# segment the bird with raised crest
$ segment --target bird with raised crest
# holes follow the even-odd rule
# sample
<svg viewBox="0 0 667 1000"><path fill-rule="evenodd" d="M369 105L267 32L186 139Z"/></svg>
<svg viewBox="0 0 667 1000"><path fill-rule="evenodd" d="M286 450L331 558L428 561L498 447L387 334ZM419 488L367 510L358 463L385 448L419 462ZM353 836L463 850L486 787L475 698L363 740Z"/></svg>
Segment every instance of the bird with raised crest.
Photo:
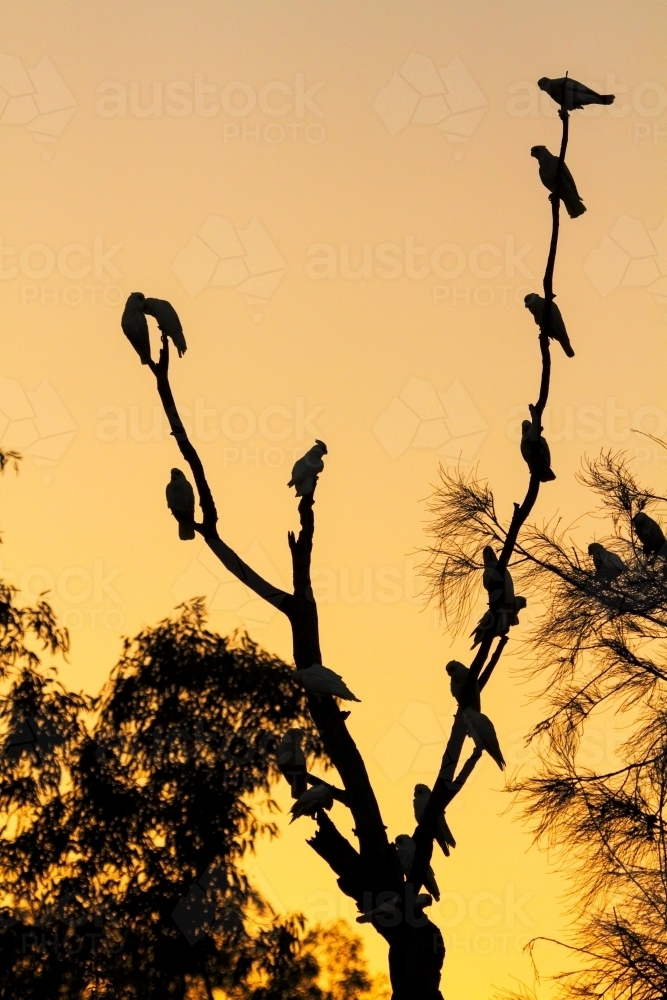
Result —
<svg viewBox="0 0 667 1000"><path fill-rule="evenodd" d="M324 468L323 458L328 452L326 445L323 441L316 439L316 444L293 465L291 480L287 483L288 487L295 487L297 497L306 495L314 491L317 478Z"/></svg>

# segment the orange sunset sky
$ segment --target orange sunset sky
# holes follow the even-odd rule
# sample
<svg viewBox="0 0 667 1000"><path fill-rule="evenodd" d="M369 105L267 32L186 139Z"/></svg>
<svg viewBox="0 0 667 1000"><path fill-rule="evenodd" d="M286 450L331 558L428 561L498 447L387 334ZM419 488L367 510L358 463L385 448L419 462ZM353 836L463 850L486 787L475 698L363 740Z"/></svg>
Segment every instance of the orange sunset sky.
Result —
<svg viewBox="0 0 667 1000"><path fill-rule="evenodd" d="M317 493L314 569L325 664L342 674L359 699L348 724L364 755L391 835L412 831L412 786L433 781L454 707L443 666L453 656L467 660L469 639L448 634L422 599L418 549L426 543L426 503L440 464L474 466L492 482L503 517L523 495L527 479L517 431L540 378L536 329L522 296L540 288L550 232L550 207L529 147L542 143L556 153L561 132L555 106L536 86L538 77L570 75L617 97L613 106L573 114L567 159L588 212L563 224L554 288L577 356L570 362L556 346L545 429L558 479L541 491L535 517L572 521L592 506L574 477L584 454L625 446L643 480L664 490L667 455L630 429L667 434L667 292L667 4L662 0L546 3L542 0L292 0L144 0L140 3L4 0L0 65L1 218L0 297L4 335L0 376L0 444L23 452L21 472L3 478L1 573L30 599L45 589L72 637L72 653L59 675L68 686L98 692L121 651L121 638L159 620L189 596L206 595L214 629L246 628L264 647L290 659L288 622L244 591L211 557L201 540L180 543L163 492L178 453L162 418L153 382L119 329L123 302L134 289L174 303L190 348L172 367L172 384L216 495L222 537L270 580L285 586L291 577L286 533L297 526L296 503L287 485L293 461L319 437L330 449ZM448 942L442 989L448 1000L487 996L533 974L523 946L532 935L567 936L569 917L557 858L534 848L488 756L448 814L459 845L449 860L434 855L443 900L430 911ZM355 916L325 865L304 842L315 826L308 818L289 826L283 813L279 840L262 846L248 868L273 905L321 920ZM541 710L519 678L517 648L536 607L530 603L484 698L510 769L531 766L522 738ZM588 743L592 766L611 758L622 734L606 719ZM363 932L374 969L385 969L386 946L371 929ZM576 528L582 541L606 530L600 522L584 521ZM554 971L566 957L544 947L542 968ZM333 818L350 829L339 805Z"/></svg>

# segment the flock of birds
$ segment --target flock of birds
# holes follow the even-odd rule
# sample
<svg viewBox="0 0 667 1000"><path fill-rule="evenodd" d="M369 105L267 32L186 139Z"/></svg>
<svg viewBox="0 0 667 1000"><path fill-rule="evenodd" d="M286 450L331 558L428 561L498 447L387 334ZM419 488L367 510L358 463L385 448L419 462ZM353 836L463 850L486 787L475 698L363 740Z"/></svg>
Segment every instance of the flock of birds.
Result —
<svg viewBox="0 0 667 1000"><path fill-rule="evenodd" d="M302 816L316 816L319 811L332 809L335 789L325 781L308 773L303 745L304 730L292 727L282 738L276 752L277 766L289 783L294 804L291 809L291 822ZM483 551L483 583L491 605L472 632L474 649L487 635L502 636L519 622L518 613L527 606L525 597L516 596L510 570L502 569L493 548L488 544ZM121 320L122 329L144 364L152 365L147 315L154 317L165 340L170 338L181 358L187 347L179 317L169 302L134 292L129 296ZM506 766L492 721L481 710L481 693L477 681L462 708L462 702L470 671L465 665L453 659L446 666L452 695L458 703L477 755L486 752L502 771ZM539 163L539 178L551 194L561 198L570 217L575 219L586 211L569 168L564 163L558 178L558 157L539 144L530 150ZM181 469L173 468L166 490L167 505L178 522L180 540L190 540L195 538L195 493ZM614 101L614 95L601 95L569 77L551 79L544 77L537 84L566 112L594 104L608 105ZM294 680L319 701L328 695L346 701L359 701L339 674L318 663L294 672ZM548 444L532 420L522 422L521 453L531 472L543 482L554 480ZM299 497L313 493L328 447L318 439L313 447L294 464L289 484ZM647 557L667 557L667 539L656 521L642 511L633 517L633 525ZM597 542L588 546L598 579L610 583L628 569L621 558ZM575 356L560 310L552 300L548 336L559 343L568 357ZM394 842L402 872L408 878L415 860L416 844L409 834L399 834ZM446 856L457 845L442 811L436 822L435 840ZM424 892L416 896L415 907L418 911L441 897L433 871L429 866ZM381 915L391 916L398 911L399 897L395 896L357 917L360 923L369 922ZM432 792L426 784L414 785L413 811L417 824L421 820ZM532 292L523 299L537 326L541 326L546 299Z"/></svg>

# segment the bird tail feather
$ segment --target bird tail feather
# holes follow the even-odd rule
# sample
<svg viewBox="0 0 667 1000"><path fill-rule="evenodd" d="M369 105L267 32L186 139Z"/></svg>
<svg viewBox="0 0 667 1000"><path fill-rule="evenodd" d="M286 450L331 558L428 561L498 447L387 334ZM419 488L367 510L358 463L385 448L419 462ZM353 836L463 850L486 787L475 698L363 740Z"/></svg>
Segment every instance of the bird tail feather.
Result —
<svg viewBox="0 0 667 1000"><path fill-rule="evenodd" d="M189 522L185 521L179 521L179 540L193 540L195 537L195 533L193 525Z"/></svg>

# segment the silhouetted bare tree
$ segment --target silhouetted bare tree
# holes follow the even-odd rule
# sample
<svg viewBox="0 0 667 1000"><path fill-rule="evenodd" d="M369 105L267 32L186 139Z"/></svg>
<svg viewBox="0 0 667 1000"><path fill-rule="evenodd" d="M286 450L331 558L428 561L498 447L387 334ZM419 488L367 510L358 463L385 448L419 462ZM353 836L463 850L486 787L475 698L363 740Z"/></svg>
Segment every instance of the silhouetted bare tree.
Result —
<svg viewBox="0 0 667 1000"><path fill-rule="evenodd" d="M124 331L156 379L157 390L176 443L193 476L203 519L194 522L194 493L180 473L170 483L168 496L182 539L199 532L210 549L233 575L286 616L292 631L296 683L306 683L306 672L311 671L307 694L308 709L328 757L340 777L343 789L312 789L298 799L297 810L310 812L317 820L318 830L308 842L338 876L338 884L387 942L394 1000L442 1000L439 986L444 953L442 934L423 912L427 900L417 894L427 878L436 827L452 798L460 791L482 753L478 746L459 769L464 740L474 730L481 746L490 723L471 707L490 678L524 601L514 595L508 569L521 530L534 508L542 483L553 479L547 444L541 436L541 420L548 399L551 371L550 337L570 346L560 315L553 305L553 278L558 242L561 198L566 200L569 214L578 215L585 211L565 163L570 109L586 103L609 103L614 97L597 95L573 81L544 81L540 83L552 87L561 106L562 136L559 157L552 157L544 147L533 147L532 153L540 162L540 179L551 192L552 230L542 300L526 302L538 322L541 373L538 397L524 426L521 451L530 472L524 501L517 503L507 529L476 534L477 547L470 548L468 527L461 525L457 503L473 502L471 527L496 523L491 496L480 497L462 481L444 476L443 489L434 499L438 536L429 565L436 592L445 600L458 587L465 601L471 574L481 580L480 550L495 538L503 544L499 560L492 551L484 565L484 581L489 594L489 609L476 630L476 653L457 698L458 708L437 779L414 832L415 856L406 875L394 844L389 842L378 803L362 757L346 726L347 712L342 712L333 693L350 696L331 675L327 694L312 681L313 666L320 670L322 661L316 604L311 587L310 569L314 535L314 494L326 447L321 441L295 466L300 532L288 535L293 567L293 591L282 591L265 580L241 560L219 535L217 510L203 464L181 421L169 380L170 358L169 337L181 329L171 319L160 324L162 335L158 361L153 361L142 309L143 294L132 293L123 316ZM352 813L356 846L341 834L326 812L336 798Z"/></svg>

